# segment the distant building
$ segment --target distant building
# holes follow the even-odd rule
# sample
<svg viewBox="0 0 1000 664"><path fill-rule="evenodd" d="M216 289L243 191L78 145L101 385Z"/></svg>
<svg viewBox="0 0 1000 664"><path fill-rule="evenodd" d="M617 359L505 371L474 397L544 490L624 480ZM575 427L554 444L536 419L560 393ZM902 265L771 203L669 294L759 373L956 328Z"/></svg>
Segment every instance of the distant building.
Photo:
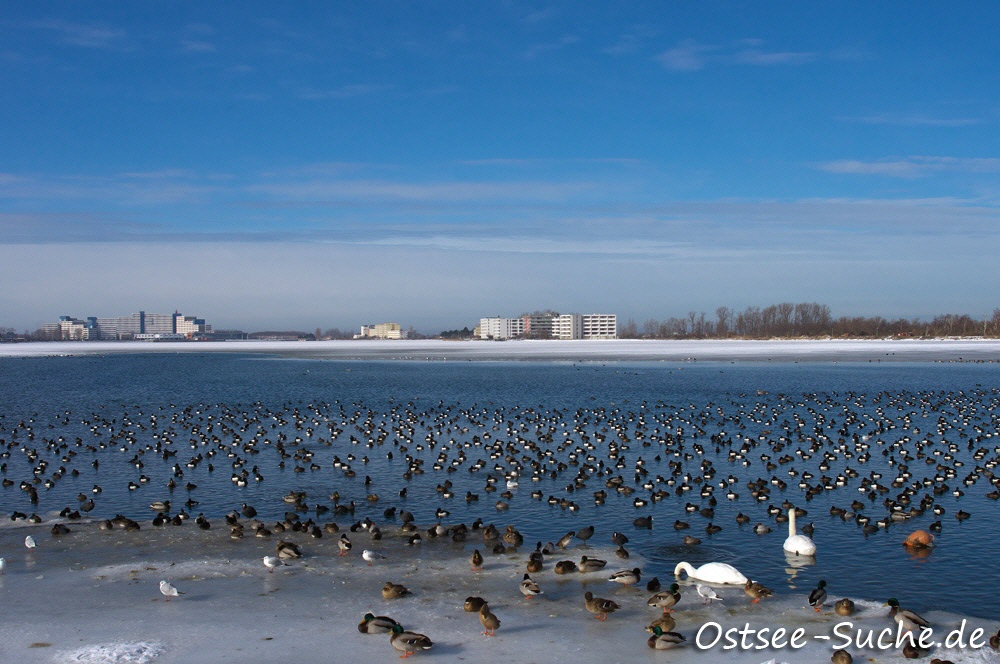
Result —
<svg viewBox="0 0 1000 664"><path fill-rule="evenodd" d="M404 339L408 337L407 331L402 329L399 323L391 322L372 325L362 325L360 333L354 337L357 338L398 339Z"/></svg>
<svg viewBox="0 0 1000 664"><path fill-rule="evenodd" d="M189 339L211 334L212 328L203 319L190 316L184 316L178 312L171 314L158 314L141 311L130 315L112 318L100 317L88 317L85 321L66 316L61 316L58 323L42 325L41 332L48 338L59 340L116 340L139 339Z"/></svg>
<svg viewBox="0 0 1000 664"><path fill-rule="evenodd" d="M539 339L617 339L617 318L615 314L535 314L514 318L493 317L479 319L478 336L483 339L500 340L525 337Z"/></svg>

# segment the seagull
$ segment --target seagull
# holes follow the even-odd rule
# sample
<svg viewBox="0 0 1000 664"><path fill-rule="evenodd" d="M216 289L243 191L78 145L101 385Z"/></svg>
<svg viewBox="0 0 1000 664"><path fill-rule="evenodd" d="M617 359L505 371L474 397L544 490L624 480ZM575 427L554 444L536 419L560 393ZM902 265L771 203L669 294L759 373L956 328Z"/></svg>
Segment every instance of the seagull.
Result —
<svg viewBox="0 0 1000 664"><path fill-rule="evenodd" d="M373 561L386 559L385 555L379 552L371 550L365 549L362 554L362 558L367 562L368 566L372 566Z"/></svg>
<svg viewBox="0 0 1000 664"><path fill-rule="evenodd" d="M36 547L36 543L34 539L31 535L26 536L24 541L25 545L28 549L32 549Z"/></svg>
<svg viewBox="0 0 1000 664"><path fill-rule="evenodd" d="M723 601L721 597L710 587L699 583L696 588L698 595L704 598L704 603L709 604L714 600Z"/></svg>
<svg viewBox="0 0 1000 664"><path fill-rule="evenodd" d="M166 601L169 601L171 596L175 597L185 593L179 591L171 584L165 580L161 580L159 583L159 588L161 593L166 597Z"/></svg>
<svg viewBox="0 0 1000 664"><path fill-rule="evenodd" d="M6 561L4 557L0 557L0 575L3 575L5 570L6 565Z"/></svg>
<svg viewBox="0 0 1000 664"><path fill-rule="evenodd" d="M269 573L273 573L273 569L280 566L284 566L285 564L281 558L277 556L263 556L263 565L269 569Z"/></svg>

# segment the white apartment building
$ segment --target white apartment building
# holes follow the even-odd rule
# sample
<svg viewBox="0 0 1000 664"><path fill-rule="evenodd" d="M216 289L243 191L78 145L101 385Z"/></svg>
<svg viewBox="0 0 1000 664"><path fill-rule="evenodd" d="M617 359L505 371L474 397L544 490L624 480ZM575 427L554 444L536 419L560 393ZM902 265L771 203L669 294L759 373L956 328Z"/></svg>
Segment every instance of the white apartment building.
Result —
<svg viewBox="0 0 1000 664"><path fill-rule="evenodd" d="M536 315L513 318L494 317L480 319L479 334L480 338L498 340L526 336L533 338L549 338L566 340L579 339L617 339L617 318L615 314L556 314L544 317Z"/></svg>
<svg viewBox="0 0 1000 664"><path fill-rule="evenodd" d="M481 339L487 339L500 340L514 338L524 335L525 331L525 318L510 318L494 317L492 318L481 318L479 327Z"/></svg>
<svg viewBox="0 0 1000 664"><path fill-rule="evenodd" d="M388 322L372 325L365 325L361 326L361 333L355 337L358 338L399 339L404 339L408 337L407 331L402 330L401 324L393 322Z"/></svg>

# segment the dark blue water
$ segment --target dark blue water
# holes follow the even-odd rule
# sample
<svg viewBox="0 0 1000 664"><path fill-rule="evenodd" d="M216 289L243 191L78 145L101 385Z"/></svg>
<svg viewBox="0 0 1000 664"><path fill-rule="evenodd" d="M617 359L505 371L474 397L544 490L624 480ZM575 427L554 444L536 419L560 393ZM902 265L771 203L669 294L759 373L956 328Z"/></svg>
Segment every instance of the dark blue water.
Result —
<svg viewBox="0 0 1000 664"><path fill-rule="evenodd" d="M0 445L10 485L0 489L0 510L52 517L83 495L96 501L91 517L104 518L120 513L148 522L153 500L171 500L172 507L215 519L247 502L266 519L279 519L288 508L282 495L305 490L309 507L332 507L331 493L356 504L354 515L307 514L320 522L334 519L343 526L366 516L392 527L383 512L390 507L411 510L421 525L433 524L438 507L451 512L442 522L515 524L529 542L554 540L569 530L595 525L594 541L606 546L614 530L627 534L627 548L649 560L644 573L668 579L676 561L727 561L782 593L806 593L820 578L827 579L832 595L881 600L894 596L916 610L939 608L985 617L1000 617L1000 603L993 590L999 578L989 561L1000 530L990 477L998 456L996 367L985 364L892 363L697 363L351 362L248 355L194 353L0 359ZM859 499L873 520L888 516L885 500L916 484L912 505L929 494L938 509L866 535L858 524L829 513ZM819 551L814 562L787 561L781 547L788 530L767 511L785 500L807 510ZM936 548L927 556L910 555L900 544L907 533L941 521ZM872 499L858 491L863 478L876 471L887 487L901 470L907 464L910 475ZM843 485L808 496L797 484L806 470L818 478L844 476ZM710 507L700 488L708 484L717 500L713 517L685 511L685 506ZM766 479L771 496L755 501L746 483ZM506 474L518 469L518 485L505 500ZM633 518L653 515L653 529L633 527ZM424 471L406 479L407 455ZM19 486L24 480L37 488L37 505ZM758 521L775 529L762 537L751 530ZM605 484L618 476L630 495ZM697 547L682 544L685 533L703 540ZM244 470L250 474L245 487L231 481ZM690 522L690 530L674 531L676 518ZM593 492L607 491L605 503L596 506ZM436 490L450 480L452 499ZM495 493L486 491L489 476L497 480ZM751 518L746 525L736 523L738 512ZM960 509L972 514L966 521L955 519ZM549 497L575 506L549 505ZM692 488L677 495L685 478ZM708 522L723 528L708 535Z"/></svg>

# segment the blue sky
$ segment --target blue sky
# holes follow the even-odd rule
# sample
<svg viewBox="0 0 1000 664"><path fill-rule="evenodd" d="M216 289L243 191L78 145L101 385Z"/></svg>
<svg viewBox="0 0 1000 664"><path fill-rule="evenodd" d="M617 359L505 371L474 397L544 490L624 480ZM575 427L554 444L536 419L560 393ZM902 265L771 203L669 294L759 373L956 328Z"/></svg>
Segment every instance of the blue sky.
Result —
<svg viewBox="0 0 1000 664"><path fill-rule="evenodd" d="M925 318L944 313L992 315L1000 273L1000 7L991 2L634 2L630 3L412 2L48 2L4 3L0 19L0 248L5 285L0 291L0 325L30 330L63 314L111 316L142 310L203 316L218 328L311 330L393 320L427 333L473 325L484 317L550 308L565 312L609 312L641 321L785 302L821 302L838 315Z"/></svg>

